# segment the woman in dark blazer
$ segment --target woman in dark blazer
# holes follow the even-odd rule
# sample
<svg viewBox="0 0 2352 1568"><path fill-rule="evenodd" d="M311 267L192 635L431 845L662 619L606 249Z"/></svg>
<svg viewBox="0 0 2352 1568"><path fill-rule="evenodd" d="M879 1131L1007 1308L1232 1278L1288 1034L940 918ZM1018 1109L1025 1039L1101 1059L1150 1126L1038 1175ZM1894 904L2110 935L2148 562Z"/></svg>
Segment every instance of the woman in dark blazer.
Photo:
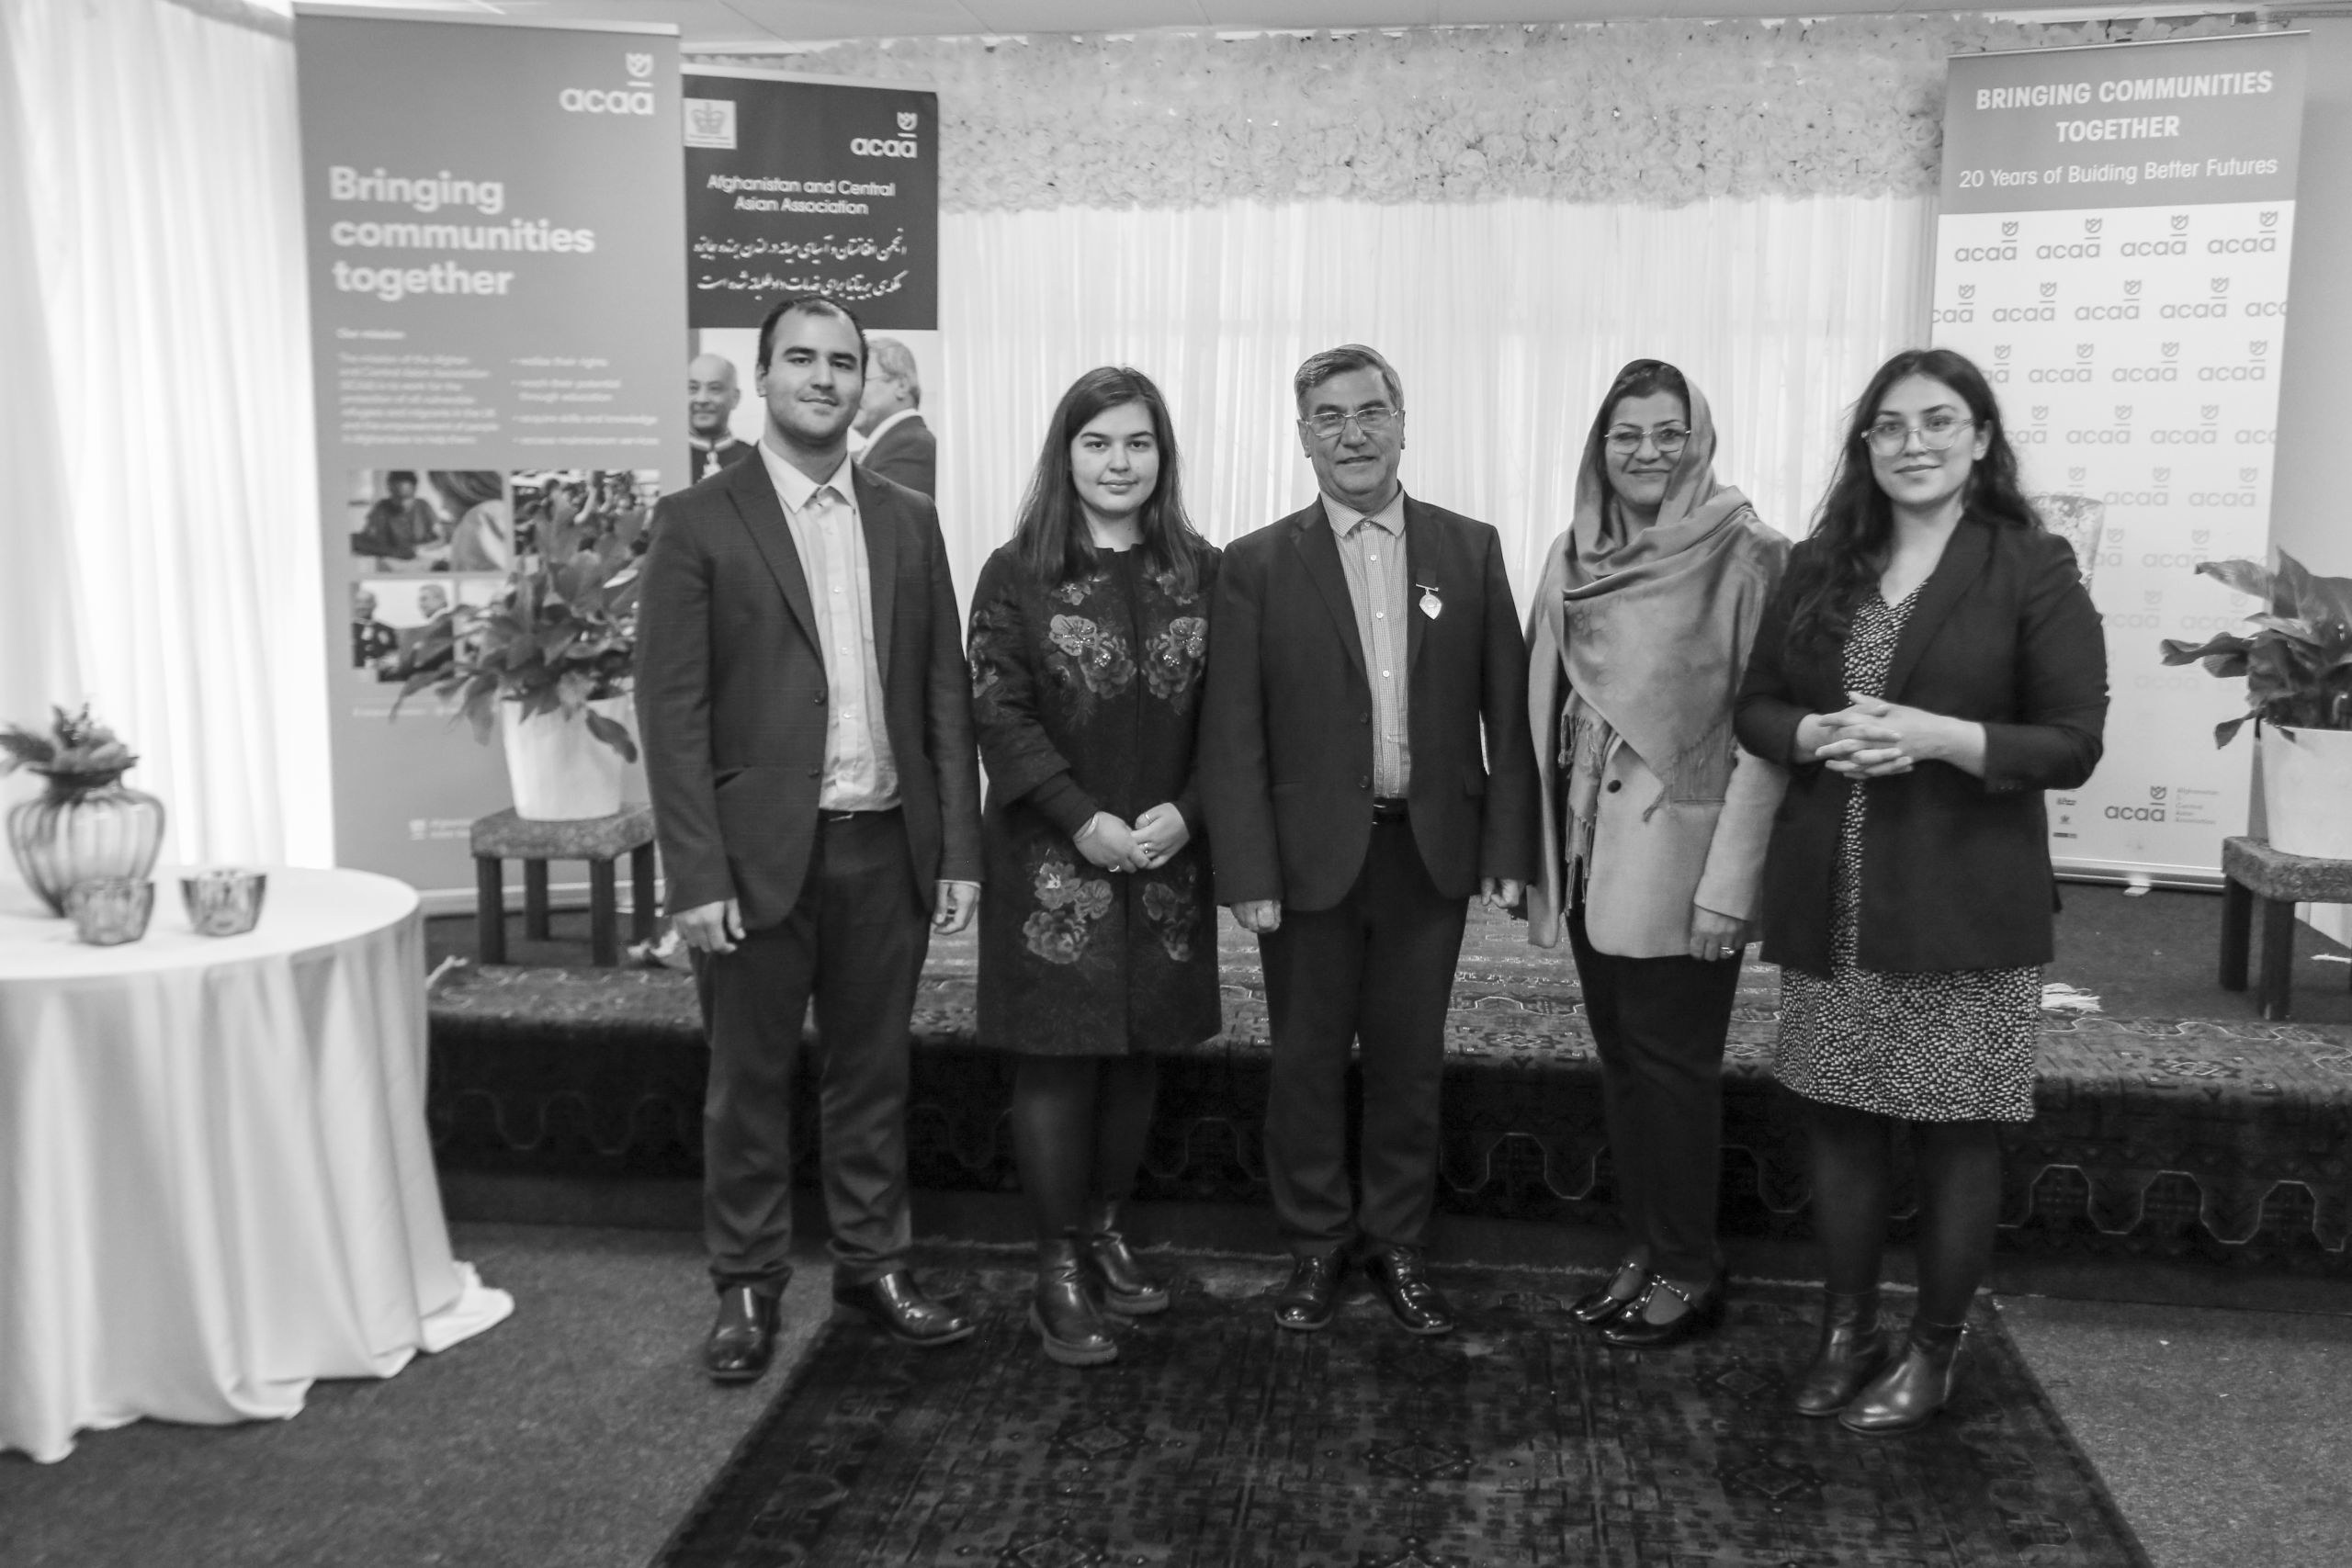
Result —
<svg viewBox="0 0 2352 1568"><path fill-rule="evenodd" d="M1857 405L1813 536L1798 546L1759 630L1739 702L1736 729L1745 747L1792 770L1765 865L1763 957L1785 966L1777 1074L1808 1109L1815 1221L1827 1258L1827 1292L1821 1344L1796 1393L1797 1409L1871 1434L1919 1426L1951 1396L1969 1305L1988 1262L1999 1203L1999 1123L2031 1120L2041 965L2051 958L2055 896L2041 792L2082 785L2099 758L2107 697L2103 633L2066 541L2045 531L2023 496L1992 392L1973 363L1948 350L1901 353L1879 370ZM1878 1323L1877 1281L1889 1211L1893 1140L1907 1125L1915 1140L1922 1200L1917 1312L1900 1346Z"/></svg>
<svg viewBox="0 0 2352 1568"><path fill-rule="evenodd" d="M976 732L989 786L981 826L988 890L982 908L978 983L980 1043L1018 1054L1011 1118L1016 1162L1039 1236L1039 1271L1030 1318L1050 1359L1075 1366L1111 1360L1117 1351L1096 1306L1131 1316L1164 1311L1170 1292L1141 1269L1119 1232L1119 1208L1133 1188L1154 1107L1157 1054L1192 1046L1221 1029L1212 884L1195 830L1194 741L1217 553L1192 529L1182 506L1176 445L1160 392L1133 369L1102 367L1079 378L1057 406L1013 537L985 563L974 594L970 642Z"/></svg>

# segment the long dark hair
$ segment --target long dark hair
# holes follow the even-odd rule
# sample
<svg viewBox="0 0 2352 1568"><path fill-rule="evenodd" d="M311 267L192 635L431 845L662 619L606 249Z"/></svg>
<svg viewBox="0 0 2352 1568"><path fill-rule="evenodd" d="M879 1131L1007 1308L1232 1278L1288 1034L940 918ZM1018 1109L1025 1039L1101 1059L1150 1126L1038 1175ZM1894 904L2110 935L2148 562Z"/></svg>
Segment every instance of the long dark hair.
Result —
<svg viewBox="0 0 2352 1568"><path fill-rule="evenodd" d="M1585 445L1584 462L1600 478L1605 492L1614 495L1604 459L1605 438L1617 405L1627 399L1638 399L1663 391L1677 397L1684 405L1686 424L1690 421L1691 400L1687 380L1678 367L1666 362L1647 358L1633 360L1621 368L1600 403Z"/></svg>
<svg viewBox="0 0 2352 1568"><path fill-rule="evenodd" d="M1131 404L1141 404L1150 415L1160 463L1155 487L1137 515L1138 547L1154 572L1170 575L1178 592L1189 595L1198 584L1197 561L1205 543L1190 523L1182 502L1177 444L1163 396L1148 376L1128 367L1102 367L1081 375L1064 394L1052 415L1037 464L1021 506L1015 536L1022 564L1038 581L1051 586L1091 575L1099 568L1101 556L1087 527L1074 481L1069 448L1081 430L1103 412Z"/></svg>
<svg viewBox="0 0 2352 1568"><path fill-rule="evenodd" d="M1839 641L1848 630L1854 604L1885 568L1894 525L1892 504L1874 477L1865 437L1891 388L1915 374L1940 383L1958 394L1986 442L1986 452L1973 466L1962 501L1968 514L1996 526L2039 530L2042 523L2020 489L2017 457L2006 435L1996 397L1979 368L1966 356L1949 349L1916 349L1900 352L1880 367L1851 408L1834 476L1816 511L1811 540L1817 543L1796 582L1789 628L1791 646Z"/></svg>

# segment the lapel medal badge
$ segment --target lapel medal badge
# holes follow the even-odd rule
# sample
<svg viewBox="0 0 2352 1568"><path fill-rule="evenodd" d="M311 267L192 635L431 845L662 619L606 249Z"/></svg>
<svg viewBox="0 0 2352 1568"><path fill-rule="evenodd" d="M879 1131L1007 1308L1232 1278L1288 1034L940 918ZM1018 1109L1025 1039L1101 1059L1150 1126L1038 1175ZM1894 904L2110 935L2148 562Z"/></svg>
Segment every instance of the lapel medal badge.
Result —
<svg viewBox="0 0 2352 1568"><path fill-rule="evenodd" d="M1419 605L1423 614L1433 620L1439 617L1442 608L1439 587L1434 584L1421 585L1421 595Z"/></svg>

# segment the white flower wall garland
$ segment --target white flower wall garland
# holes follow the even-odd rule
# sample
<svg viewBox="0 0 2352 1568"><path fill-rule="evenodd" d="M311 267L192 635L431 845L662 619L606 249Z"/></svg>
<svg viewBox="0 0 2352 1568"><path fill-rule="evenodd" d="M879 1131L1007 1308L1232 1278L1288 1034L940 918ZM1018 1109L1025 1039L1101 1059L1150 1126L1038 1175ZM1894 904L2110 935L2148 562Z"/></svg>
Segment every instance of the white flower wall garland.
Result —
<svg viewBox="0 0 2352 1568"><path fill-rule="evenodd" d="M1998 23L1979 16L1838 17L1792 23L1639 21L1589 25L1433 28L1223 39L1201 34L895 40L839 46L792 60L735 61L867 79L925 81L941 93L943 205L948 211L1199 208L1237 200L1279 203L1330 197L1383 203L1474 201L1513 197L1672 207L1713 197L1919 195L1936 188L1948 54L2249 30L2222 18L2059 25Z"/></svg>

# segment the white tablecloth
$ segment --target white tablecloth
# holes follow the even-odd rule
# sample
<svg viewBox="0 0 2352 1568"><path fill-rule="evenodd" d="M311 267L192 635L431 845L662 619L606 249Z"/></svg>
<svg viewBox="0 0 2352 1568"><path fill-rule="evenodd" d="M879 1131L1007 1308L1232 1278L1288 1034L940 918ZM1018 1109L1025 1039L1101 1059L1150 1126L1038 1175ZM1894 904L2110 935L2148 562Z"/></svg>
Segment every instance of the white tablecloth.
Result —
<svg viewBox="0 0 2352 1568"><path fill-rule="evenodd" d="M85 945L12 882L0 888L0 1445L51 1462L70 1453L75 1432L151 1417L205 1424L296 1415L313 1379L394 1375L420 1350L436 1351L503 1320L514 1305L451 1256L424 1121L426 1033L422 917L413 889L372 874L271 868L262 922L247 936L209 940L189 931L175 874L158 872L155 918L144 941L109 950Z"/></svg>

